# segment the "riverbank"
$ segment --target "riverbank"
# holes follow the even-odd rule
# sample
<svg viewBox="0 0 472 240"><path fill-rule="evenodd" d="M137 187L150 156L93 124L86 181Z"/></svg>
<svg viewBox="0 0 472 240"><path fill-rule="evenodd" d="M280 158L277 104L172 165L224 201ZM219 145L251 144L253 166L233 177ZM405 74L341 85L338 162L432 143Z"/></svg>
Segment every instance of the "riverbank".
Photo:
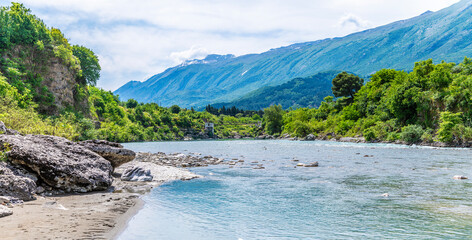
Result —
<svg viewBox="0 0 472 240"><path fill-rule="evenodd" d="M101 192L86 194L49 197L41 197L34 201L27 202L21 205L14 207L14 213L11 217L0 218L0 230L2 233L2 239L108 239L112 239L117 236L122 232L130 218L136 214L143 205L143 201L140 199L138 194Z"/></svg>
<svg viewBox="0 0 472 240"><path fill-rule="evenodd" d="M35 196L36 200L15 204L8 203L14 214L0 219L0 231L3 233L1 239L115 239L126 227L128 222L141 208L144 204L140 197L153 189L167 182L178 180L189 180L202 177L180 167L185 166L197 166L201 163L205 166L219 164L223 164L222 160L208 156L200 157L182 154L142 153L137 153L135 159L114 169L113 178L113 184L105 191L94 192L81 194L68 194L49 196L49 193L43 193ZM151 175L152 180L140 181L124 181L122 177L131 169L141 169L143 174ZM136 173L139 171L130 171Z"/></svg>

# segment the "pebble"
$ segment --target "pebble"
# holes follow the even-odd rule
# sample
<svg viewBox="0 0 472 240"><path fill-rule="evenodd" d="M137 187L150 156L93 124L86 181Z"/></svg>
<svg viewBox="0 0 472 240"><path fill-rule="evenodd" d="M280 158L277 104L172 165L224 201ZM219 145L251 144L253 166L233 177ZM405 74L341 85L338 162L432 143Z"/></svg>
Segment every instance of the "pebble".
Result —
<svg viewBox="0 0 472 240"><path fill-rule="evenodd" d="M463 180L468 179L468 177L460 175L457 175L453 177L453 179L458 180Z"/></svg>

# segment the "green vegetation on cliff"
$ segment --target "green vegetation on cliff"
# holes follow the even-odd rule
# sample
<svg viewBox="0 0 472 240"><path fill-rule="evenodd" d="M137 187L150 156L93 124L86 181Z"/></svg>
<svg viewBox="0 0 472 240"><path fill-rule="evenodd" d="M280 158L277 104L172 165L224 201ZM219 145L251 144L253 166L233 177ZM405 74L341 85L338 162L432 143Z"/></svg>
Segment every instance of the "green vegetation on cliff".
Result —
<svg viewBox="0 0 472 240"><path fill-rule="evenodd" d="M80 46L71 46L60 30L55 28L48 28L44 23L21 4L14 3L9 7L0 7L0 72L6 77L8 82L17 89L20 94L29 95L36 104L36 108L39 112L50 115L56 115L61 111L68 108L76 110L87 111L86 84L94 85L98 78L100 69L97 58L92 51ZM50 89L59 89L54 92Z"/></svg>

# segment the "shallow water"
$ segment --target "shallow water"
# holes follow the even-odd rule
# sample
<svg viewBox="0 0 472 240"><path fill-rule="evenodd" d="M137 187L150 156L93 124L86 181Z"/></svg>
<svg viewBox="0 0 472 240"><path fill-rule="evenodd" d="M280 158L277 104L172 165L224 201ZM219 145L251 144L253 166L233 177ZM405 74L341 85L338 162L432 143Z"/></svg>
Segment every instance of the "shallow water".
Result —
<svg viewBox="0 0 472 240"><path fill-rule="evenodd" d="M472 185L470 180L459 181L451 179L455 175L472 176L471 149L442 149L380 144L359 144L328 142L264 141L197 141L185 142L129 143L124 146L136 151L198 153L231 159L235 158L245 160L244 164L239 164L232 168L226 165L190 169L206 178L183 182L177 181L163 185L144 197L146 205L129 223L128 227L119 239L161 239L165 240L200 239L356 239L465 239L472 237ZM297 159L302 163L320 162L320 168L293 167L298 163L292 159ZM255 165L263 163L265 170L252 169Z"/></svg>

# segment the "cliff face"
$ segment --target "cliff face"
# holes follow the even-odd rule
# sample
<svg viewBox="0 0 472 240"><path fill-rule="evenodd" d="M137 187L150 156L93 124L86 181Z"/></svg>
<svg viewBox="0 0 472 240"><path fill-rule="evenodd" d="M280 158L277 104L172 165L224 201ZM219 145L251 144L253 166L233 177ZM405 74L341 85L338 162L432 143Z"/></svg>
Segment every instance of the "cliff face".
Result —
<svg viewBox="0 0 472 240"><path fill-rule="evenodd" d="M35 100L39 106L39 111L45 113L55 115L65 108L72 108L86 113L88 108L88 96L79 96L79 84L80 86L79 70L72 68L61 59L55 56L52 49L44 49L39 51L33 46L15 46L4 55L4 61L12 61L18 63L23 73L21 79L24 83L32 85L36 89Z"/></svg>

